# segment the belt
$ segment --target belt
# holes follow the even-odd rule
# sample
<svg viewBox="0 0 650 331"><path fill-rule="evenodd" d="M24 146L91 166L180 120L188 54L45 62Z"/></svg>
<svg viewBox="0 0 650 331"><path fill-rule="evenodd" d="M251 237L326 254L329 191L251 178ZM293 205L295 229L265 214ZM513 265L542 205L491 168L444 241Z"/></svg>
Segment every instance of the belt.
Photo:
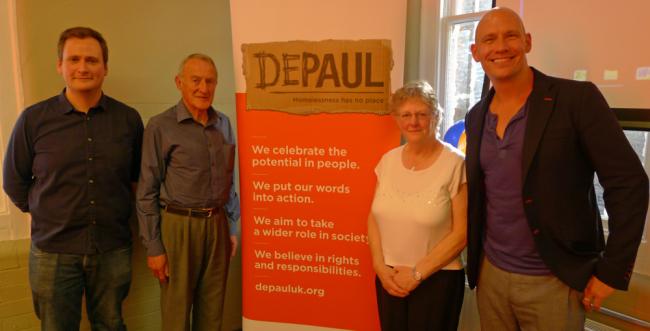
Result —
<svg viewBox="0 0 650 331"><path fill-rule="evenodd" d="M176 206L170 205L166 205L164 208L165 211L169 213L193 217L210 217L216 214L221 209L220 207L210 208L187 208Z"/></svg>

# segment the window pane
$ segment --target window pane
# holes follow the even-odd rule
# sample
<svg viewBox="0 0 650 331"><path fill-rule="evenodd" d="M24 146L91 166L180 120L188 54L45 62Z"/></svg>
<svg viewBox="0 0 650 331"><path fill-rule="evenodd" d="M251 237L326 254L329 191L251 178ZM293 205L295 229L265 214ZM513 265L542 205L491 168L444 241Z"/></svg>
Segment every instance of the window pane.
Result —
<svg viewBox="0 0 650 331"><path fill-rule="evenodd" d="M644 167L649 166L646 162L648 146L648 132L642 131L637 131L625 130L624 133L636 153L640 159ZM608 225L607 221L608 217L604 204L603 195L603 189L596 177L594 181L598 206L603 220L603 225L605 233L608 233ZM643 240L646 240L645 236L646 232L644 230Z"/></svg>
<svg viewBox="0 0 650 331"><path fill-rule="evenodd" d="M455 0L455 7L452 15L458 15L477 12L483 11L492 8L492 0Z"/></svg>
<svg viewBox="0 0 650 331"><path fill-rule="evenodd" d="M474 104L480 100L484 74L480 64L474 61L471 55L470 46L473 41L473 33L478 21L470 22L460 23L451 25L448 35L449 44L445 77L445 95L443 107L446 114L445 128L463 118L467 112Z"/></svg>

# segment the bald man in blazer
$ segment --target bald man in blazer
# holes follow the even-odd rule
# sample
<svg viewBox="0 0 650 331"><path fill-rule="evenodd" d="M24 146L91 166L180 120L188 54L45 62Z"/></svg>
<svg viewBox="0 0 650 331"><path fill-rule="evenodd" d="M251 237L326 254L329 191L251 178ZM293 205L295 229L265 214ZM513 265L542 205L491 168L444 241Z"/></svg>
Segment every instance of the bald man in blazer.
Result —
<svg viewBox="0 0 650 331"><path fill-rule="evenodd" d="M472 51L474 59L482 65L493 86L488 95L471 109L466 118L468 195L468 277L470 288L478 287L478 302L482 327L486 329L515 330L535 326L540 329L570 330L583 328L585 311L600 308L602 301L616 289L627 290L642 234L648 205L648 179L639 158L629 144L609 106L594 84L550 77L527 65L526 54L532 49L532 40L518 15L507 8L496 8L487 13L478 25ZM609 219L609 235L606 242L593 184L595 173L604 189L604 199Z"/></svg>

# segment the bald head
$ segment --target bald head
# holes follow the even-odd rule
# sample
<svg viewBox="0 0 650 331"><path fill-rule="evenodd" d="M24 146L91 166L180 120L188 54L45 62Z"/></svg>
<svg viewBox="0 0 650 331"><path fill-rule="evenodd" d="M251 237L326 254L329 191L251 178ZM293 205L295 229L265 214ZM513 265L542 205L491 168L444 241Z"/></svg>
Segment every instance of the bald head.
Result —
<svg viewBox="0 0 650 331"><path fill-rule="evenodd" d="M499 25L504 24L508 24L513 27L518 29L521 35L526 35L525 28L523 22L519 16L516 12L509 8L503 7L495 7L486 13L479 22L476 29L475 36L475 42L478 42L481 35L484 34L485 26L488 25L495 24Z"/></svg>
<svg viewBox="0 0 650 331"><path fill-rule="evenodd" d="M472 55L475 61L480 62L485 72L495 87L501 83L505 83L525 81L531 77L532 73L528 66L526 56L532 48L532 38L525 30L522 20L513 10L506 8L494 8L484 15L477 26L475 36L475 43L471 45Z"/></svg>

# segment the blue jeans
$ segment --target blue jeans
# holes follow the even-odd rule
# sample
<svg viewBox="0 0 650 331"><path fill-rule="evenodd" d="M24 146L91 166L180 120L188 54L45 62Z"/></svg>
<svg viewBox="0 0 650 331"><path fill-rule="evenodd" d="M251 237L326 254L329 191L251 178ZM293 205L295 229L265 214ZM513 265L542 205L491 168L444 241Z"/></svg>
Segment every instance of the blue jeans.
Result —
<svg viewBox="0 0 650 331"><path fill-rule="evenodd" d="M32 244L30 253L29 268L29 275L32 292L35 313L41 321L42 331L64 331L79 330L81 315L81 308L82 296L85 292L88 317L93 331L113 330L127 330L122 318L122 302L127 296L131 280L131 246L99 254L85 255L49 253L40 250Z"/></svg>

